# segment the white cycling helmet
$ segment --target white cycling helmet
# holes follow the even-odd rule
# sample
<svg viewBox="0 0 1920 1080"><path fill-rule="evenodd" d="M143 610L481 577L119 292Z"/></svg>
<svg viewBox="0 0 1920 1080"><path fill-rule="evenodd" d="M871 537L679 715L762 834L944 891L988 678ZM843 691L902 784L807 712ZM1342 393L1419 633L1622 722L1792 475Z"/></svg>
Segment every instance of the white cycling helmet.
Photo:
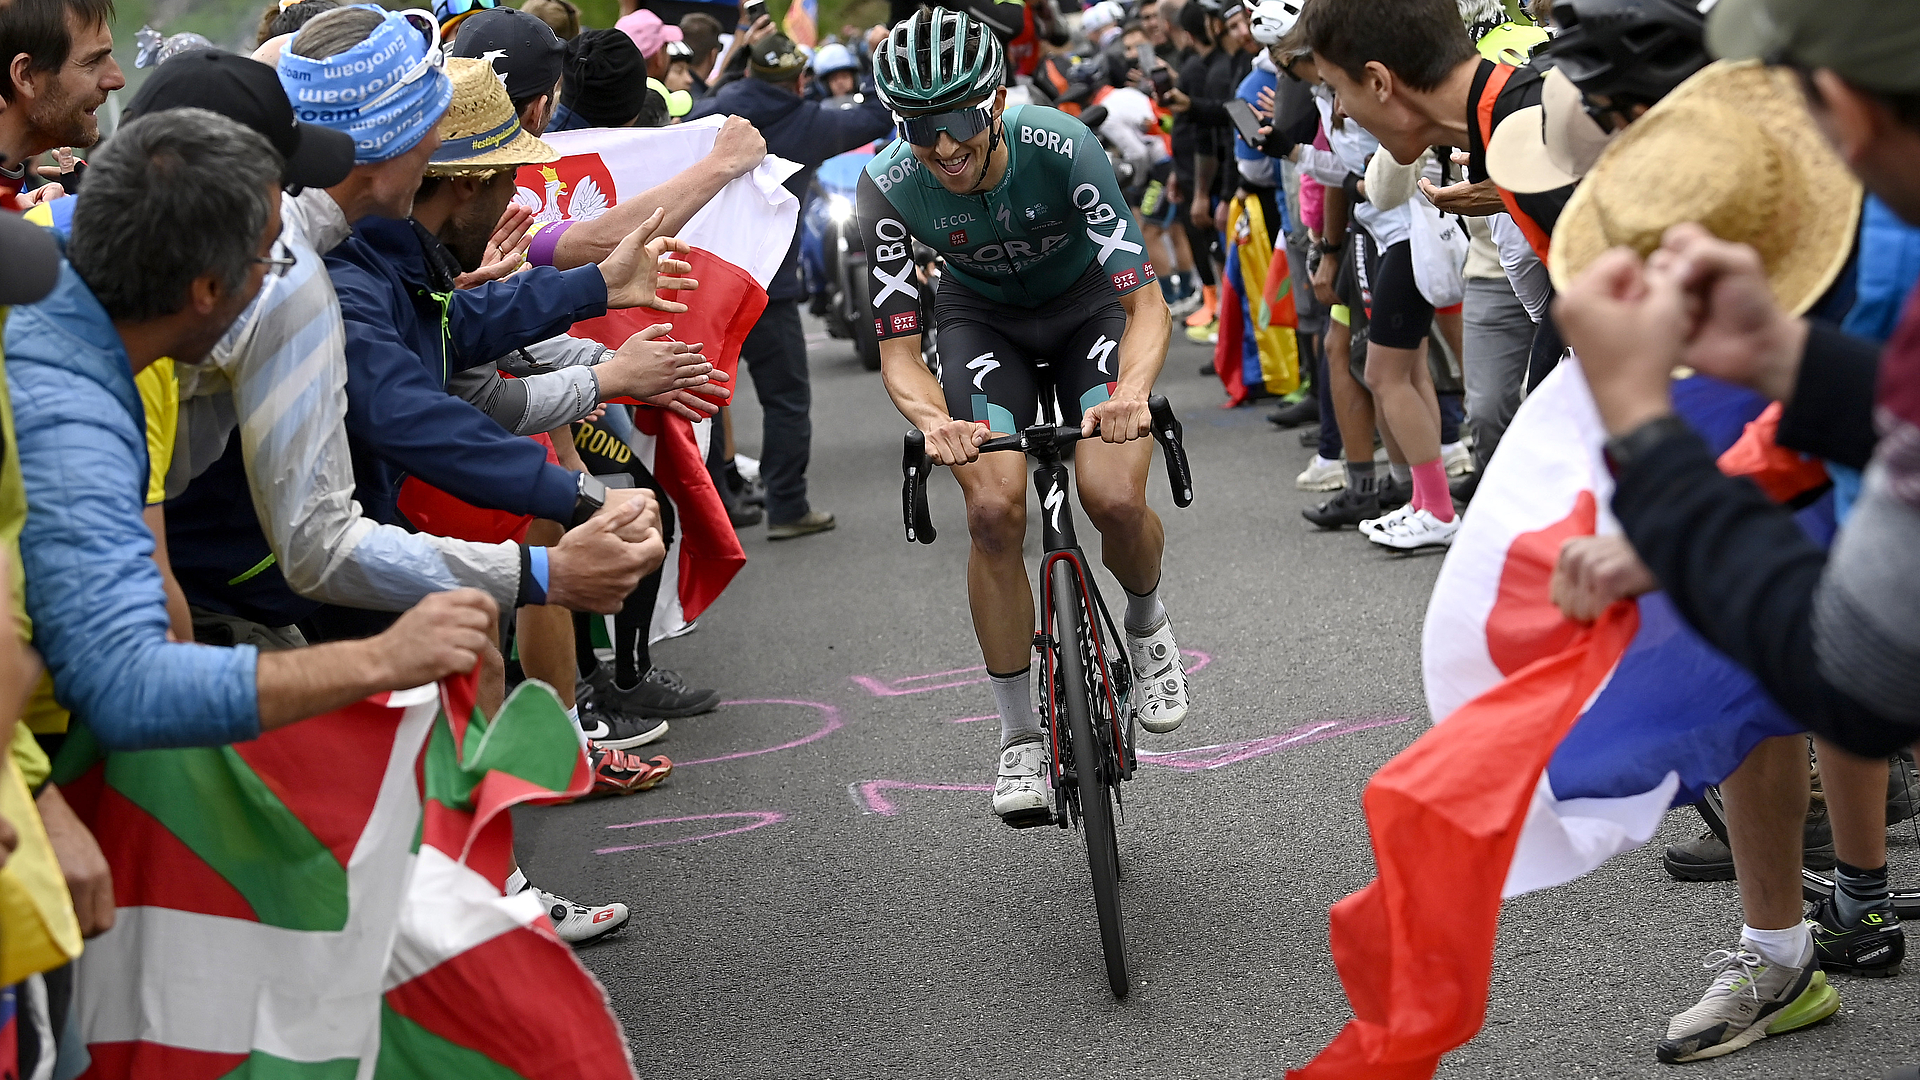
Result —
<svg viewBox="0 0 1920 1080"><path fill-rule="evenodd" d="M1082 16L1081 27L1082 32L1090 37L1102 30L1120 23L1125 19L1125 11L1116 0L1101 0L1087 9Z"/></svg>
<svg viewBox="0 0 1920 1080"><path fill-rule="evenodd" d="M822 78L837 71L859 69L859 63L848 46L835 42L831 42L819 47L813 56L812 65L815 75Z"/></svg>
<svg viewBox="0 0 1920 1080"><path fill-rule="evenodd" d="M1250 30L1255 41L1264 46L1276 44L1292 30L1299 18L1303 0L1261 0L1251 9Z"/></svg>

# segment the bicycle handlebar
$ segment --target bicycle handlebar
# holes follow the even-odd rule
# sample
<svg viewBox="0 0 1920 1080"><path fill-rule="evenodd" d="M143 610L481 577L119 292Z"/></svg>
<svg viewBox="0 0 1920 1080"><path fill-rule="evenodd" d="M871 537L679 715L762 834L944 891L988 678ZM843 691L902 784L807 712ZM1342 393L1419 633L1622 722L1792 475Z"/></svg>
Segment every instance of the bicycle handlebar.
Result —
<svg viewBox="0 0 1920 1080"><path fill-rule="evenodd" d="M903 516L908 542L933 543L938 534L930 519L925 483L933 463L926 451L924 432L914 428L906 434L903 461ZM1175 506L1186 508L1194 500L1191 472L1182 441L1183 429L1165 396L1155 395L1148 400L1152 436L1162 445ZM1086 438L1078 428L1038 426L1019 433L992 438L979 446L979 453L1014 452L1035 453L1036 439L1048 438L1055 449L1063 449Z"/></svg>

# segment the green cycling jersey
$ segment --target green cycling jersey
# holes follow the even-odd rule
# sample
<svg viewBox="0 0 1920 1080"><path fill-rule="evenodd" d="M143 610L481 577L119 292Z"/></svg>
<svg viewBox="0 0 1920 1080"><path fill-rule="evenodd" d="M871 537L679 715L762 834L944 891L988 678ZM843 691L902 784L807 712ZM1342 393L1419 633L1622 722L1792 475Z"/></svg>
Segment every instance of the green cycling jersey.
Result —
<svg viewBox="0 0 1920 1080"><path fill-rule="evenodd" d="M1074 288L1095 264L1119 295L1154 281L1138 226L1128 208L1105 150L1092 131L1074 117L1049 107L1016 104L1002 114L1008 163L1000 182L991 190L969 195L953 195L926 171L903 139L895 141L869 162L858 186L857 212L873 279L871 294L880 339L920 333L920 298L911 260L912 237L946 258L946 275L990 301L1033 310Z"/></svg>

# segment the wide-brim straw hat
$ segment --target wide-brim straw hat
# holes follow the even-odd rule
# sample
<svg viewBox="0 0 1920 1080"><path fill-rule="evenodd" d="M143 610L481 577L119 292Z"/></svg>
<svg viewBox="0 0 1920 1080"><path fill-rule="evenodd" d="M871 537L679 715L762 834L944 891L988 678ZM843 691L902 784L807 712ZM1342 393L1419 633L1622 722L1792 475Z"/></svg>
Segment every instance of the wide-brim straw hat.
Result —
<svg viewBox="0 0 1920 1080"><path fill-rule="evenodd" d="M1721 239L1751 245L1760 254L1776 301L1794 315L1804 314L1829 288L1845 265L1854 243L1862 199L1862 187L1815 127L1794 73L1754 61L1722 62L1697 72L1614 139L1570 198L1553 231L1549 271L1555 288L1562 290L1607 249L1625 245L1645 257L1659 246L1667 227L1696 221Z"/></svg>
<svg viewBox="0 0 1920 1080"><path fill-rule="evenodd" d="M1498 125L1486 147L1486 168L1497 186L1517 194L1532 194L1556 190L1576 182L1591 169L1613 137L1588 114L1580 90L1556 67L1544 76L1540 104L1518 109Z"/></svg>
<svg viewBox="0 0 1920 1080"><path fill-rule="evenodd" d="M492 173L511 167L554 162L561 156L548 144L522 127L505 88L487 60L472 58L451 58L446 61L446 73L453 84L453 98L439 125L442 144L429 161L425 174L433 176L468 176Z"/></svg>

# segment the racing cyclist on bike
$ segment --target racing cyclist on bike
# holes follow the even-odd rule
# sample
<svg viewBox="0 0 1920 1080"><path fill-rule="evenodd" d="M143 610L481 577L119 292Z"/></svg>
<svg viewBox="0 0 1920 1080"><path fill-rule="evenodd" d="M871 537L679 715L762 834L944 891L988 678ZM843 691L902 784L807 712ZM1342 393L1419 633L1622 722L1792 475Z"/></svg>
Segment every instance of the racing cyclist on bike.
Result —
<svg viewBox="0 0 1920 1080"><path fill-rule="evenodd" d="M989 672L1003 735L992 809L1011 826L1050 821L1047 754L1030 687L1035 603L1023 556L1028 488L1023 457L977 452L992 433L1013 434L1038 420L1043 403L1056 399L1064 422L1100 437L1079 445L1074 468L1081 505L1102 537L1101 559L1128 593L1124 620L1140 721L1149 732L1166 733L1180 726L1190 703L1186 675L1158 592L1165 533L1144 495L1151 458L1148 399L1166 355L1171 316L1105 151L1091 130L1066 113L1036 105L1007 106L1003 47L988 27L966 14L934 7L898 24L874 52L875 88L897 119L901 138L875 157L858 183L857 210L872 273L873 304L887 390L903 415L925 433L929 456L952 469L965 494L971 543L967 585L975 628ZM946 258L933 302L923 305L911 251L915 238ZM920 359L923 306L937 325L938 378Z"/></svg>

